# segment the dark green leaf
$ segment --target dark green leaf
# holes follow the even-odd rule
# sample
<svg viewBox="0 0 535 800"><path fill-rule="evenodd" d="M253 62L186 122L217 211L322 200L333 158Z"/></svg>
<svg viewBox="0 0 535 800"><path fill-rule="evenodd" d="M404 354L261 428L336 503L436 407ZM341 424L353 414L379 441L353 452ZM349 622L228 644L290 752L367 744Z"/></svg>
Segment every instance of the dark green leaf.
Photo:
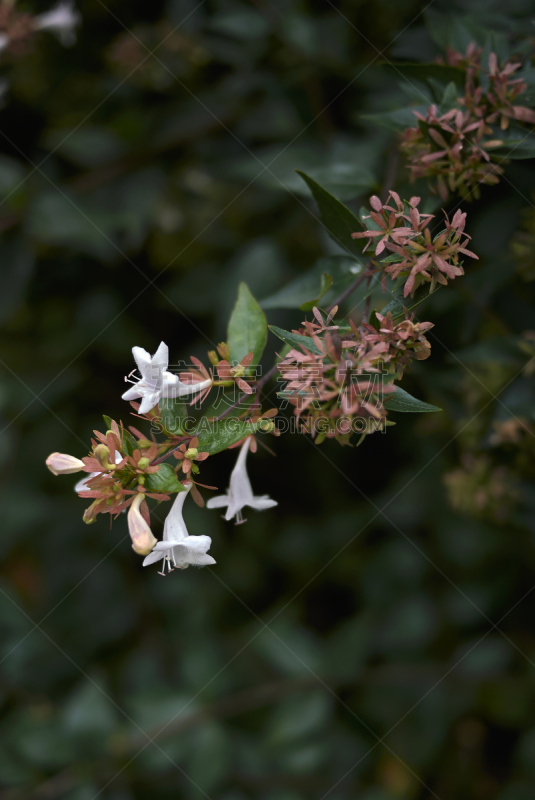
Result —
<svg viewBox="0 0 535 800"><path fill-rule="evenodd" d="M494 156L498 156L503 159L520 160L535 158L535 135L530 129L522 127L515 123L511 123L508 129L505 132L495 127L492 138L501 140L503 145L488 151Z"/></svg>
<svg viewBox="0 0 535 800"><path fill-rule="evenodd" d="M122 438L123 450L126 455L132 456L135 450L139 449L136 441L132 435L127 431L123 430Z"/></svg>
<svg viewBox="0 0 535 800"><path fill-rule="evenodd" d="M433 63L387 63L381 64L381 67L393 76L402 78L410 82L415 81L427 82L429 78L439 81L445 85L452 83L459 89L464 90L465 82L465 72L459 68L452 66Z"/></svg>
<svg viewBox="0 0 535 800"><path fill-rule="evenodd" d="M276 326L269 326L270 330L284 342L292 348L299 348L303 347L308 350L319 355L320 352L310 337L305 336L286 331Z"/></svg>
<svg viewBox="0 0 535 800"><path fill-rule="evenodd" d="M442 409L413 397L407 392L400 387L396 387L395 393L384 403L386 410L407 413L432 412L442 411Z"/></svg>
<svg viewBox="0 0 535 800"><path fill-rule="evenodd" d="M310 310L326 294L334 298L353 282L363 269L363 264L352 257L342 256L322 257L305 275L295 279L284 288L260 302L263 308L300 308L305 311ZM331 284L325 288L327 282L322 279L325 274L332 280Z"/></svg>
<svg viewBox="0 0 535 800"><path fill-rule="evenodd" d="M448 110L455 106L457 102L458 94L458 86L452 81L447 84L441 99L441 104L443 108Z"/></svg>
<svg viewBox="0 0 535 800"><path fill-rule="evenodd" d="M242 282L239 286L238 295L228 326L228 340L230 347L231 360L240 362L249 352L254 351L254 364L258 364L262 355L267 339L267 323L265 315L254 297L251 293L246 283Z"/></svg>
<svg viewBox="0 0 535 800"><path fill-rule="evenodd" d="M184 403L179 399L168 398L160 401L159 405L160 421L164 432L170 435L175 436L182 434L184 432L188 415L187 409Z"/></svg>
<svg viewBox="0 0 535 800"><path fill-rule="evenodd" d="M361 114L359 118L402 132L406 127L416 127L417 118L413 112L418 112L424 116L426 116L428 105L418 105L392 111L368 114Z"/></svg>
<svg viewBox="0 0 535 800"><path fill-rule="evenodd" d="M204 416L199 425L191 430L192 434L198 437L199 443L197 447L200 452L207 452L211 455L221 452L242 439L261 430L265 422L261 421L255 423L247 422L240 420L235 417L229 417L225 419L211 422Z"/></svg>
<svg viewBox="0 0 535 800"><path fill-rule="evenodd" d="M149 492L162 493L170 493L184 491L185 487L179 481L174 470L170 464L164 463L160 465L158 472L146 475L145 480L145 487Z"/></svg>
<svg viewBox="0 0 535 800"><path fill-rule="evenodd" d="M332 287L333 281L332 277L326 272L321 274L319 292L318 296L313 299L302 304L299 308L303 311L310 311L316 306L318 302L329 290Z"/></svg>
<svg viewBox="0 0 535 800"><path fill-rule="evenodd" d="M464 53L470 43L474 41L480 45L484 45L488 31L478 22L474 16L448 13L428 8L426 12L426 19L427 27L432 38L439 47L444 50L448 47Z"/></svg>
<svg viewBox="0 0 535 800"><path fill-rule="evenodd" d="M405 311L410 312L432 295L436 293L440 288L438 285L431 293L424 287L416 293L414 298L408 297L404 298L402 292L395 296L379 313L386 315L389 311L394 319L404 316Z"/></svg>
<svg viewBox="0 0 535 800"><path fill-rule="evenodd" d="M349 253L360 256L362 251L362 245L356 240L351 238L351 233L361 230L361 226L356 216L340 201L302 171L296 171L309 187L319 208L321 221L332 238L338 245Z"/></svg>

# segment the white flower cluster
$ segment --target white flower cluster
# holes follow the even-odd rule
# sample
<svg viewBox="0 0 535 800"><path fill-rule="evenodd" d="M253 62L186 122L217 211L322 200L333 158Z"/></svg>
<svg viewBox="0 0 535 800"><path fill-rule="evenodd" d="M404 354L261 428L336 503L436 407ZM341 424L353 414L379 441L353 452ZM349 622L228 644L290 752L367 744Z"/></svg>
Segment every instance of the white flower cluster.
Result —
<svg viewBox="0 0 535 800"><path fill-rule="evenodd" d="M119 430L116 422L114 431L108 431L110 446L103 443L107 439L101 436L99 445L94 444L93 456L84 461L63 453L52 453L45 462L54 475L71 474L100 466L102 470L91 472L76 484L75 491L100 503L107 498L117 505L117 513L128 510L128 526L134 552L145 556L143 567L163 561L161 575L174 569L215 564L214 558L208 554L212 539L205 535L189 535L183 516L184 503L194 484L190 473L184 480L165 521L162 541L157 541L150 528L148 510L145 502L145 491L136 492L130 487L122 491L120 483L116 485L111 477L117 466L130 462L139 467L144 459L125 455L110 441L118 441ZM211 377L190 384L168 371L169 359L168 346L162 342L153 356L141 347L133 347L133 354L140 374L139 378L127 378L133 385L121 396L128 401L141 398L138 410L140 415L148 414L163 399L201 395L214 384ZM248 436L241 445L237 461L230 477L230 484L226 494L208 500L208 508L226 508L225 520L236 519L236 524L244 522L242 511L247 506L260 511L278 504L266 495L255 497L247 474L246 461L252 437ZM207 457L207 453L199 453L194 446L191 451L185 449L184 456L191 452L193 458ZM149 490L148 497L164 500L165 492L152 494ZM109 464L110 449L115 450L115 464ZM85 522L93 521L94 516L88 515L86 509ZM100 475L104 476L100 483L93 480ZM145 467L149 465L149 459L145 458Z"/></svg>
<svg viewBox="0 0 535 800"><path fill-rule="evenodd" d="M165 521L162 541L154 543L150 528L139 512L139 504L134 503L129 510L129 525L135 549L137 540L144 542L138 552L150 551L144 560L143 567L163 560L162 574L173 569L216 564L215 560L207 553L211 545L211 538L204 535L189 536L183 517L184 502L191 488L190 483L185 491L178 494ZM162 399L198 394L211 385L210 379L193 384L185 383L168 371L169 357L167 345L162 342L153 357L141 347L133 347L133 353L141 378L121 396L127 401L142 397L139 414L147 413ZM241 447L237 462L230 478L230 485L226 494L210 499L207 504L208 509L226 507L225 520L236 519L237 524L244 522L242 511L246 505L260 511L274 506L278 503L266 496L254 497L246 467L246 460L250 445L249 437Z"/></svg>

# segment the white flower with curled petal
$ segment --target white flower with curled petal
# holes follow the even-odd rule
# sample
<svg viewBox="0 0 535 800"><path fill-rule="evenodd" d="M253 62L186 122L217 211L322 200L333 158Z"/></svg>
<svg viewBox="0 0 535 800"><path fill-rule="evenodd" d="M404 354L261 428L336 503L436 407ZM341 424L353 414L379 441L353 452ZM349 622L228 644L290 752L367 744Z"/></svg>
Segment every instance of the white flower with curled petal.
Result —
<svg viewBox="0 0 535 800"><path fill-rule="evenodd" d="M246 505L256 510L263 510L276 506L278 502L273 500L266 495L255 497L248 477L246 466L246 459L250 445L250 437L248 437L242 446L235 466L230 478L230 484L227 494L214 497L207 501L207 507L211 509L227 506L225 517L227 521L236 516L236 525L245 521L242 514L242 510Z"/></svg>
<svg viewBox="0 0 535 800"><path fill-rule="evenodd" d="M76 41L75 30L76 26L81 22L81 15L74 8L70 2L60 2L56 7L35 17L33 21L36 30L50 30L57 34L61 43L65 46L70 46Z"/></svg>
<svg viewBox="0 0 535 800"><path fill-rule="evenodd" d="M148 413L163 398L173 398L195 394L209 387L213 383L210 379L193 384L187 384L180 381L179 377L167 371L169 360L168 346L162 341L152 358L147 351L140 347L134 347L132 350L141 378L132 382L135 384L122 395L122 399L129 401L140 397L142 398L139 410L140 415Z"/></svg>
<svg viewBox="0 0 535 800"><path fill-rule="evenodd" d="M157 543L143 562L143 566L147 566L161 560L164 562L161 574L165 574L166 563L169 572L176 568L182 569L192 566L205 566L215 564L215 560L207 552L211 545L211 538L205 535L189 536L183 517L183 506L191 485L186 490L178 494L164 524L163 540Z"/></svg>

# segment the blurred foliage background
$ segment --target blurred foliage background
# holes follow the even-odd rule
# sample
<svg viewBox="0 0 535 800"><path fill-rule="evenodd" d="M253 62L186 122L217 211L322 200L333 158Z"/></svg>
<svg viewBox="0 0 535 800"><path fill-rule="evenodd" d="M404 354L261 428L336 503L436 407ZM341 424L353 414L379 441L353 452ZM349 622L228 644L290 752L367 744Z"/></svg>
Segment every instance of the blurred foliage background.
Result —
<svg viewBox="0 0 535 800"><path fill-rule="evenodd" d="M532 800L535 790L535 570L533 426L535 419L533 361L535 228L532 162L512 162L498 188L483 188L481 201L462 204L480 261L422 307L421 317L435 322L432 359L414 366L403 386L445 410L440 415L396 415L397 427L368 438L358 450L290 435L276 441L277 458L262 453L249 461L253 487L278 499L280 505L236 528L190 503L185 515L191 532L210 534L217 567L160 577L132 554L124 521L86 526L69 478L54 479L43 463L52 450L82 456L103 412L128 423L128 406L120 399L134 344L153 352L163 338L175 361L204 353L222 339L239 281L245 279L258 298L266 297L336 249L317 222L317 210L294 169L305 170L355 209L382 187L397 139L361 116L407 105L407 88L381 66L383 60L432 61L451 35L479 38L485 30L533 45L533 1L444 0L395 2L391 0L155 0L94 0L78 6L83 19L76 45L68 49L44 33L19 57L2 56L2 73L10 85L0 115L0 323L0 425L2 464L0 763L1 797L130 800L146 797L291 800L310 798ZM235 456L229 453L207 462L203 481L224 488ZM290 329L300 323L302 312L269 310L269 321ZM412 195L400 163L397 189ZM358 296L343 309L359 320Z"/></svg>

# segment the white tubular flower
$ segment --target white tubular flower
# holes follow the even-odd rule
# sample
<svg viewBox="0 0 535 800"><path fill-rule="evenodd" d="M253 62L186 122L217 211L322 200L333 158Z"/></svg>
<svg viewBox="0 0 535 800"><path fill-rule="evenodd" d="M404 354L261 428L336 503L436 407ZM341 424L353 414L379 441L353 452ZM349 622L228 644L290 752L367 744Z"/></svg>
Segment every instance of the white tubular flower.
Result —
<svg viewBox="0 0 535 800"><path fill-rule="evenodd" d="M242 510L246 505L257 510L262 510L276 506L278 502L271 499L267 495L256 497L253 494L246 467L246 459L250 445L250 438L248 437L242 446L236 465L230 477L230 486L226 494L212 498L206 503L209 509L227 507L225 517L227 521L236 516L236 524L246 521L243 517Z"/></svg>
<svg viewBox="0 0 535 800"><path fill-rule="evenodd" d="M73 45L76 41L75 28L81 21L81 15L74 8L70 2L60 2L57 6L49 11L36 16L33 21L36 30L49 30L57 34L61 43L65 46Z"/></svg>
<svg viewBox="0 0 535 800"><path fill-rule="evenodd" d="M50 455L46 460L46 464L49 469L54 475L67 474L72 474L81 471L85 466L83 461L67 454L57 453L57 452Z"/></svg>
<svg viewBox="0 0 535 800"><path fill-rule="evenodd" d="M211 545L211 538L205 535L193 536L189 535L182 516L184 502L189 491L189 487L186 491L178 494L164 524L163 540L157 543L143 562L143 566L147 566L161 560L164 562L161 574L165 574L164 570L167 563L169 573L175 568L183 569L189 566L203 566L215 564L215 561L207 552Z"/></svg>
<svg viewBox="0 0 535 800"><path fill-rule="evenodd" d="M141 378L134 382L133 386L122 395L122 399L129 401L141 397L142 401L139 410L139 414L147 414L163 398L173 398L198 393L212 384L211 379L193 384L186 384L180 381L179 377L167 371L169 360L168 346L162 341L154 356L151 357L147 351L140 347L134 347L132 350Z"/></svg>
<svg viewBox="0 0 535 800"><path fill-rule="evenodd" d="M137 554L144 555L150 553L157 541L147 523L140 512L139 507L144 498L144 493L139 493L135 498L128 511L128 523L129 531L132 541L132 547Z"/></svg>

